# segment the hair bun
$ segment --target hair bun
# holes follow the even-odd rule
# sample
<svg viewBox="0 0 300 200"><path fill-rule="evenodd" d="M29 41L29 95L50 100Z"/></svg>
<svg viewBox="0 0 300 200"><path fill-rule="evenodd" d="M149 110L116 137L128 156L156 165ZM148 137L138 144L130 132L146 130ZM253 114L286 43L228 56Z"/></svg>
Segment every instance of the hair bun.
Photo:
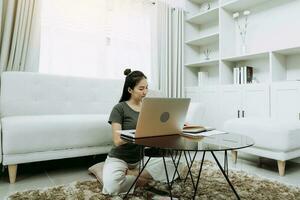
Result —
<svg viewBox="0 0 300 200"><path fill-rule="evenodd" d="M130 74L131 73L131 69L129 68L128 68L124 70L124 75L126 76Z"/></svg>

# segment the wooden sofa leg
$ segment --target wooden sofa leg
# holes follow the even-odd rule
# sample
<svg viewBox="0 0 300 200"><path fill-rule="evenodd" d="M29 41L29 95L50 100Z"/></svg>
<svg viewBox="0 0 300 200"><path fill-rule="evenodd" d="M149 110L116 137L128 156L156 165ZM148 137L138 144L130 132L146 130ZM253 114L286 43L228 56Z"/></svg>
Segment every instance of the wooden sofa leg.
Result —
<svg viewBox="0 0 300 200"><path fill-rule="evenodd" d="M9 179L11 184L15 183L16 179L17 171L17 165L9 165L8 168L9 175Z"/></svg>
<svg viewBox="0 0 300 200"><path fill-rule="evenodd" d="M237 161L237 151L233 150L231 151L232 157L232 159L235 164Z"/></svg>
<svg viewBox="0 0 300 200"><path fill-rule="evenodd" d="M285 174L285 166L286 162L284 161L278 160L277 162L279 174L280 176L284 176Z"/></svg>

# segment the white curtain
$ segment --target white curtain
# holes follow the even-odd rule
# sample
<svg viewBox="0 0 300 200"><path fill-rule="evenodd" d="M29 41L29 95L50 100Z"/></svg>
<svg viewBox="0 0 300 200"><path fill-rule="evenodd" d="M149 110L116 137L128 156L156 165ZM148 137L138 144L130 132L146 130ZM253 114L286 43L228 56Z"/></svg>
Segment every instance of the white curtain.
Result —
<svg viewBox="0 0 300 200"><path fill-rule="evenodd" d="M134 70L141 70L151 79L151 15L154 7L149 0L66 0L43 0L41 46L40 71L46 73L107 78L124 78L123 71L127 66Z"/></svg>
<svg viewBox="0 0 300 200"><path fill-rule="evenodd" d="M27 57L29 40L30 40L31 28L34 10L35 4L35 0L0 0L0 34L0 71L24 71Z"/></svg>
<svg viewBox="0 0 300 200"><path fill-rule="evenodd" d="M183 90L183 58L184 18L184 12L182 8L173 8L165 1L157 1L157 10L156 17L157 15L156 28L156 50L157 48L156 54L153 58L154 63L157 63L157 68L159 73L157 88L165 93L169 97L184 97Z"/></svg>
<svg viewBox="0 0 300 200"><path fill-rule="evenodd" d="M39 66L40 48L40 41L41 21L41 1L43 0L36 0L35 2L33 16L31 27L30 37L28 46L28 50L25 65L25 71L36 72L40 71L39 70Z"/></svg>
<svg viewBox="0 0 300 200"><path fill-rule="evenodd" d="M172 91L169 92L171 97L184 97L184 91L183 87L184 81L183 77L184 77L183 71L184 67L183 58L183 54L184 50L183 46L184 42L184 11L181 9L174 8L176 9L173 9L172 18L172 48L171 46L172 52L172 59L171 57L172 63L172 68L171 68L169 73L171 74L171 80L172 86L171 84Z"/></svg>

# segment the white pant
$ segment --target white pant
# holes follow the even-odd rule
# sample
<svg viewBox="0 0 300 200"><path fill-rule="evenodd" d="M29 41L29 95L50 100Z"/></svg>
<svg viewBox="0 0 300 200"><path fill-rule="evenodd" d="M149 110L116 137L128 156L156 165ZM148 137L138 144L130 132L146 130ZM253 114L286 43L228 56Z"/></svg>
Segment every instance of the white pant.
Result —
<svg viewBox="0 0 300 200"><path fill-rule="evenodd" d="M133 165L128 165L125 161L115 158L107 157L103 169L103 188L102 192L105 194L116 195L122 193L126 193L135 180L137 176L130 175L126 175L126 171L129 169L139 168L139 164ZM163 182L167 182L167 179L164 168L163 159L161 158L155 158L151 158L146 167L145 170L147 170L154 180ZM171 158L165 158L166 162L166 165L168 173L169 180L172 179L175 171L175 168ZM135 187L132 187L130 193L133 193ZM145 157L144 159L145 163L149 157ZM174 177L177 178L177 172Z"/></svg>

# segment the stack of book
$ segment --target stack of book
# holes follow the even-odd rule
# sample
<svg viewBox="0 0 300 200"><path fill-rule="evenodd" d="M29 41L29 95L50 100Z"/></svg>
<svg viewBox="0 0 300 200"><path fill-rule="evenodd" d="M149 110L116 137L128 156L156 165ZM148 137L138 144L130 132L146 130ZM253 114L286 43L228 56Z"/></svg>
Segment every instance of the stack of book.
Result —
<svg viewBox="0 0 300 200"><path fill-rule="evenodd" d="M241 67L237 67L233 68L233 76L234 84L243 84L252 83L253 77L253 67L247 66L243 66Z"/></svg>
<svg viewBox="0 0 300 200"><path fill-rule="evenodd" d="M214 135L219 134L223 134L227 132L221 131L215 130L215 129L211 127L207 127L199 125L185 125L183 128L182 134L183 136L192 137L205 137Z"/></svg>

